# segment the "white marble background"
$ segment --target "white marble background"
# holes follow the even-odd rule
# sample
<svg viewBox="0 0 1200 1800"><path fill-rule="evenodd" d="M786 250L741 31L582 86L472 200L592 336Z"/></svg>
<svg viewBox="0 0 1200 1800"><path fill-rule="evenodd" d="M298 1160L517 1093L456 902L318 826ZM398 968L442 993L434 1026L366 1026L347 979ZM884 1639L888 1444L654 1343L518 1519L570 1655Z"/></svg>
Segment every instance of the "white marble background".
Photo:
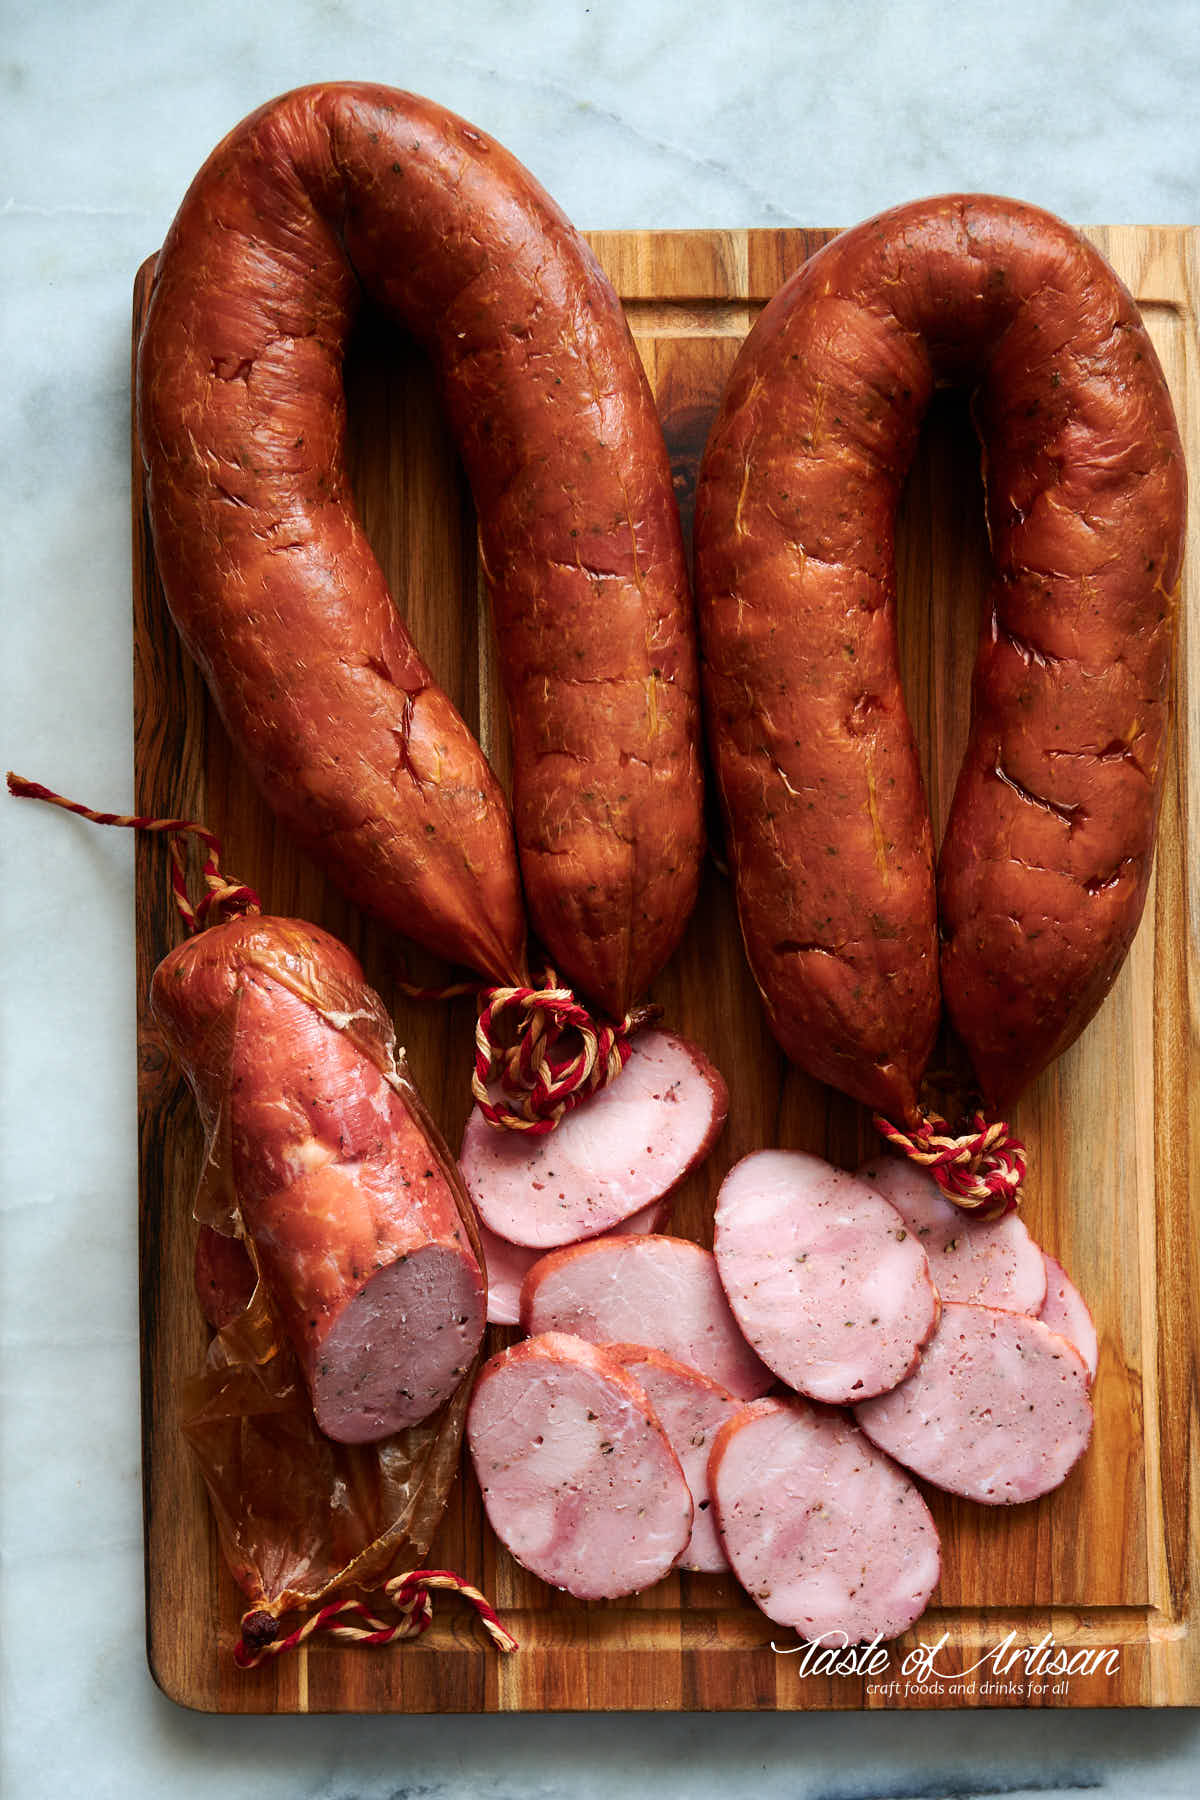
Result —
<svg viewBox="0 0 1200 1800"><path fill-rule="evenodd" d="M1023 195L1080 222L1194 222L1200 210L1200 10L1193 0L1162 0L1138 12L1124 0L860 0L594 0L291 0L89 0L4 0L0 8L0 217L3 523L3 761L105 808L132 804L127 366L130 287L135 267L159 242L189 178L218 137L256 103L300 81L371 77L427 93L476 121L515 150L583 226L847 223L917 193L976 186ZM215 1720L180 1712L154 1690L143 1657L137 1373L131 845L4 799L0 801L4 1247L0 1292L3 1791L15 1800L46 1796L406 1796L714 1796L755 1792L763 1798L1100 1793L1146 1797L1194 1794L1200 1784L1200 1735L1194 1715L1070 1714L826 1717Z"/></svg>

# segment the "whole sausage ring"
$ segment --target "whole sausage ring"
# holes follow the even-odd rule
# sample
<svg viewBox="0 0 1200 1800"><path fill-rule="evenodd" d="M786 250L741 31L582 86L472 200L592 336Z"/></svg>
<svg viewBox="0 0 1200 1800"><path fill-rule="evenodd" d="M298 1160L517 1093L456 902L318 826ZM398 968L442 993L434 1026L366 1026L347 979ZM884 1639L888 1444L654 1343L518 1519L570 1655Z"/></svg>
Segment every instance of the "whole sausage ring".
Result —
<svg viewBox="0 0 1200 1800"><path fill-rule="evenodd" d="M981 196L953 196L901 206L841 235L806 263L774 296L742 348L707 446L696 496L696 574L709 735L727 823L744 942L776 1036L795 1062L910 1131L923 1128L918 1090L944 1004L990 1107L1004 1107L1081 1032L1111 986L1135 932L1146 896L1164 771L1170 673L1185 510L1185 465L1165 381L1134 301L1099 254L1062 222L1023 203ZM994 573L975 669L971 730L935 877L932 833L897 665L894 512L934 383L966 381L982 448Z"/></svg>
<svg viewBox="0 0 1200 1800"><path fill-rule="evenodd" d="M359 904L405 935L502 986L526 983L524 908L556 967L606 1016L620 1022L674 948L695 898L702 845L697 677L686 572L669 465L648 385L616 296L581 238L536 182L501 146L433 103L386 88L347 84L297 90L255 112L220 144L191 185L159 256L138 358L138 416L156 554L171 613L260 789L294 835ZM514 740L514 819L480 749L403 629L356 514L344 462L343 354L361 291L399 320L431 354L478 510L480 551L496 619Z"/></svg>

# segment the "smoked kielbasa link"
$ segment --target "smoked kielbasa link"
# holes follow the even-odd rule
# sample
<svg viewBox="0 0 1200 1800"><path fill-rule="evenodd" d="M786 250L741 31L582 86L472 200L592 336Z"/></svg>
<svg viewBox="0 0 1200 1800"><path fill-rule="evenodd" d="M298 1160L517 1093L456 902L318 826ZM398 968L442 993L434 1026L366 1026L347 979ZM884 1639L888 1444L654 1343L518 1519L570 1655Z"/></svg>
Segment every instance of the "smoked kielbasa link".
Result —
<svg viewBox="0 0 1200 1800"><path fill-rule="evenodd" d="M522 977L524 920L506 805L482 754L401 626L354 509L344 462L343 355L360 287L414 334L432 356L476 503L514 733L514 818L530 918L560 972L618 1019L674 948L695 896L701 843L697 684L682 547L668 461L646 380L616 297L584 242L531 176L497 144L428 100L357 83L297 90L256 112L220 144L192 184L160 254L139 356L139 419L156 553L172 613L265 797L353 898L407 936L502 983Z"/></svg>
<svg viewBox="0 0 1200 1800"><path fill-rule="evenodd" d="M233 918L188 939L160 963L151 986L151 1007L195 1094L210 1146L199 1205L224 1230L242 1229L309 1384L316 1422L327 1436L345 1443L372 1442L429 1416L465 1379L483 1334L487 1289L465 1225L470 1205L412 1087L395 1061L391 1024L352 954L328 934L293 919Z"/></svg>
<svg viewBox="0 0 1200 1800"><path fill-rule="evenodd" d="M805 264L770 302L741 352L706 450L696 501L696 565L710 738L727 820L746 947L778 1039L791 1057L820 1078L909 1125L939 1016L938 919L944 1001L989 1102L1003 1106L1085 1026L1113 981L1139 921L1149 876L1165 756L1167 697L1186 489L1181 447L1161 370L1132 298L1085 239L1051 216L1016 201L953 195L903 206L841 235ZM971 734L942 849L935 902L931 829L897 668L893 516L934 383L968 382L983 451L994 575L976 666Z"/></svg>

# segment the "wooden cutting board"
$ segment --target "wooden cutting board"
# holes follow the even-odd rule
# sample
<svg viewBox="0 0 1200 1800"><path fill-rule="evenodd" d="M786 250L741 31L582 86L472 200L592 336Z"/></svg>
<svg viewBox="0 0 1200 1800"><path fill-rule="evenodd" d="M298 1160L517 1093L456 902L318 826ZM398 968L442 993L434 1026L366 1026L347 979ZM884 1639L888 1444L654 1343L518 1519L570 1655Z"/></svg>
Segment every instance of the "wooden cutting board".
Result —
<svg viewBox="0 0 1200 1800"><path fill-rule="evenodd" d="M191 1197L202 1143L190 1100L145 1009L150 972L177 937L161 843L140 841L137 872L144 1497L149 1661L158 1684L181 1704L221 1711L462 1711L1200 1703L1197 1297L1200 1287L1200 548L1193 506L1174 732L1156 870L1142 927L1114 991L1082 1038L1027 1094L1013 1121L1032 1151L1023 1212L1036 1237L1065 1263L1094 1309L1101 1344L1093 1444L1064 1487L1038 1504L996 1511L928 1493L943 1540L943 1574L930 1611L869 1673L822 1673L781 1652L795 1640L757 1612L731 1579L677 1574L634 1601L579 1604L518 1569L489 1533L471 1472L461 1474L429 1564L454 1568L487 1591L522 1644L518 1655L497 1657L459 1601L443 1595L433 1629L418 1643L376 1652L315 1645L245 1675L232 1665L240 1598L220 1561L203 1489L176 1428L178 1382L202 1360L207 1335L193 1297ZM137 811L205 819L225 839L225 867L258 888L270 909L315 920L351 943L393 1008L414 1074L452 1146L467 1113L472 1003L416 1006L395 994L395 949L289 847L253 793L168 622L149 540L136 452L133 489ZM368 531L420 646L504 779L510 759L494 647L478 578L473 510L422 359L401 339L365 325L349 369L353 471ZM731 1088L730 1122L712 1158L680 1191L673 1228L709 1245L714 1192L732 1162L763 1145L806 1148L847 1166L876 1145L864 1111L784 1064L746 970L729 886L711 864L686 939L654 990L668 1023L707 1049ZM827 231L594 233L591 240L623 299L658 400L687 528L699 453L735 351L763 302ZM967 728L970 667L987 557L978 463L964 402L936 402L904 504L900 539L901 629L906 685L939 832ZM1115 226L1090 233L1140 300L1178 406L1195 482L1199 484L1198 231ZM1068 1675L1028 1652L1048 1635L1074 1662ZM153 263L140 270L134 296L135 342ZM414 958L424 979L442 971Z"/></svg>

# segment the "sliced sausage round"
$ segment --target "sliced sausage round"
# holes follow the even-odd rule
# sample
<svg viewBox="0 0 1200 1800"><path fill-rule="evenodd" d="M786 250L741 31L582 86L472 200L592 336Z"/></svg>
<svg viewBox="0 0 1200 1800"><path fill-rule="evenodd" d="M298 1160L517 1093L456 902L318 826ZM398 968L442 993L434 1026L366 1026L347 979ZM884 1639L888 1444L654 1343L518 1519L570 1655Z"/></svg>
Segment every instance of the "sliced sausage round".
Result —
<svg viewBox="0 0 1200 1800"><path fill-rule="evenodd" d="M1037 1315L1046 1292L1046 1271L1041 1252L1015 1211L998 1218L982 1220L965 1213L939 1190L933 1179L902 1158L881 1154L860 1167L859 1176L889 1200L921 1244L929 1260L931 1274L942 1300L971 1302Z"/></svg>
<svg viewBox="0 0 1200 1800"><path fill-rule="evenodd" d="M695 1513L691 1537L679 1559L679 1566L693 1572L724 1573L730 1566L716 1532L708 1482L708 1459L719 1429L742 1408L743 1403L705 1375L658 1351L638 1345L615 1345L610 1350L641 1384L679 1460L693 1498Z"/></svg>
<svg viewBox="0 0 1200 1800"><path fill-rule="evenodd" d="M609 1352L568 1335L549 1333L525 1340L489 1360L478 1378L466 1422L469 1447L490 1525L517 1561L542 1579L581 1599L610 1598L638 1592L663 1578L686 1546L692 1529L692 1499L681 1467L640 1385Z"/></svg>
<svg viewBox="0 0 1200 1800"><path fill-rule="evenodd" d="M951 1302L943 1306L942 1321L914 1374L899 1389L855 1407L855 1417L873 1442L899 1462L936 1486L985 1504L1012 1505L1037 1498L1059 1486L1087 1447L1093 1422L1086 1369L1077 1349L1039 1320L1000 1309Z"/></svg>
<svg viewBox="0 0 1200 1800"><path fill-rule="evenodd" d="M709 1479L719 1535L738 1580L767 1617L794 1628L805 1640L845 1645L899 1635L924 1612L940 1574L940 1546L934 1522L915 1485L839 1413L818 1409L802 1399L761 1400L745 1408L720 1430L709 1459Z"/></svg>
<svg viewBox="0 0 1200 1800"><path fill-rule="evenodd" d="M715 1255L722 1284L743 1333L767 1366L796 1390L827 1403L846 1403L893 1388L910 1373L937 1323L939 1302L922 1245L889 1203L867 1184L810 1154L768 1150L746 1157L731 1170L721 1187L716 1208Z"/></svg>
<svg viewBox="0 0 1200 1800"><path fill-rule="evenodd" d="M668 1031L644 1031L635 1038L622 1077L567 1113L549 1136L495 1130L476 1106L466 1124L459 1165L478 1213L488 1228L511 1244L550 1249L607 1231L671 1191L710 1150L725 1121L729 1098L723 1078L702 1052Z"/></svg>
<svg viewBox="0 0 1200 1800"><path fill-rule="evenodd" d="M746 1342L725 1299L712 1254L686 1239L655 1235L643 1237L613 1234L546 1254L529 1272L521 1289L520 1320L525 1332L565 1331L597 1343L640 1343L659 1350L704 1373L741 1399L756 1398L772 1386L773 1376Z"/></svg>

